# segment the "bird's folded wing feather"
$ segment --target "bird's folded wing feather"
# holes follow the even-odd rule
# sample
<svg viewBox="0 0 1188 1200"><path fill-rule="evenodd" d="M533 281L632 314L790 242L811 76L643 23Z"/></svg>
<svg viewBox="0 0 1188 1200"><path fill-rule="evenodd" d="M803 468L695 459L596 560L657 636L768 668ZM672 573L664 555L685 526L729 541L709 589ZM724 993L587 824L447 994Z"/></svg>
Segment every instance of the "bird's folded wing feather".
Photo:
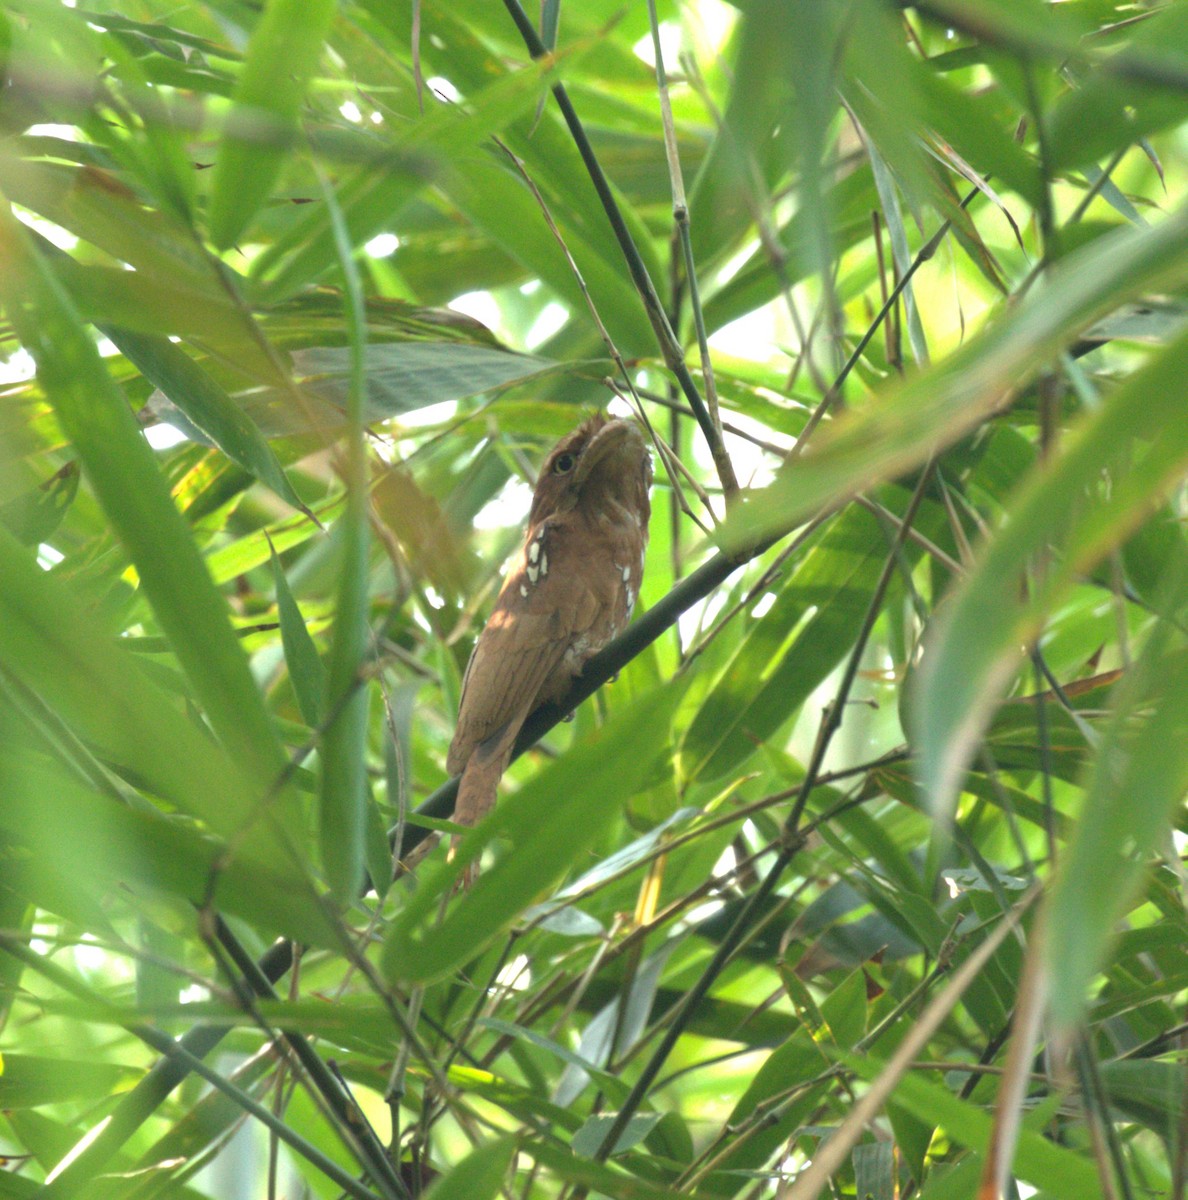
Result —
<svg viewBox="0 0 1188 1200"><path fill-rule="evenodd" d="M510 722L522 723L546 687L562 669L566 650L593 624L599 607L597 597L584 585L579 574L563 569L562 538L553 535L542 539L554 561L552 568L530 580L523 562L507 577L488 624L481 633L464 677L458 724L446 764L451 771L460 772L476 747L499 733Z"/></svg>

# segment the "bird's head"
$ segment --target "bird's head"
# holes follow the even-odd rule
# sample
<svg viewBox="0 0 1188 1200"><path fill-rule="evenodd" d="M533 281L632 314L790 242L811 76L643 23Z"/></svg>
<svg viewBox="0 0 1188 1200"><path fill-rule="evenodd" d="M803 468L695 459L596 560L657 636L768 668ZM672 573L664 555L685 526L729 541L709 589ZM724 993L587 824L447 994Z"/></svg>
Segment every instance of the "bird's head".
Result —
<svg viewBox="0 0 1188 1200"><path fill-rule="evenodd" d="M579 508L593 520L601 514L614 517L618 509L626 509L646 532L650 512L649 491L652 480L651 456L640 428L634 421L610 417L600 411L556 444L543 464L534 493L528 527L534 528L547 518Z"/></svg>

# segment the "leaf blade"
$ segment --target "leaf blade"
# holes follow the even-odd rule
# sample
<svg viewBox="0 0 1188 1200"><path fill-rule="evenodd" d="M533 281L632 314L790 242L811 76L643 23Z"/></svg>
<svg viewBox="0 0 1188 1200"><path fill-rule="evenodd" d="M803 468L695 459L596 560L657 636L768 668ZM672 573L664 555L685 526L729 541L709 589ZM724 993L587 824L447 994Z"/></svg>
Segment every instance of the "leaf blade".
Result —
<svg viewBox="0 0 1188 1200"><path fill-rule="evenodd" d="M249 41L226 130L222 140L211 187L208 220L211 239L221 251L232 246L267 199L298 128L298 116L305 90L317 67L323 44L336 10L335 0L269 0Z"/></svg>

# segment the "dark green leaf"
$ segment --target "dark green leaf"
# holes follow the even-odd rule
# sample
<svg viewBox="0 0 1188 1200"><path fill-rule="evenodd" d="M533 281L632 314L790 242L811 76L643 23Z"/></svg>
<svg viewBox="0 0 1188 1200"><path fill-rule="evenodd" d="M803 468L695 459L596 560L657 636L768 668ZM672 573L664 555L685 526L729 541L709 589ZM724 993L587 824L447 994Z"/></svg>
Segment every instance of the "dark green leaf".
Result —
<svg viewBox="0 0 1188 1200"><path fill-rule="evenodd" d="M486 821L463 837L455 860L429 873L390 930L384 953L384 967L391 979L436 979L462 964L516 917L536 894L556 883L611 819L619 805L644 781L655 759L665 751L671 715L681 690L671 686L618 711L603 730L578 745L501 806ZM463 870L500 833L509 837L513 847L436 923L439 898L452 891ZM573 814L583 812L582 821L575 823Z"/></svg>

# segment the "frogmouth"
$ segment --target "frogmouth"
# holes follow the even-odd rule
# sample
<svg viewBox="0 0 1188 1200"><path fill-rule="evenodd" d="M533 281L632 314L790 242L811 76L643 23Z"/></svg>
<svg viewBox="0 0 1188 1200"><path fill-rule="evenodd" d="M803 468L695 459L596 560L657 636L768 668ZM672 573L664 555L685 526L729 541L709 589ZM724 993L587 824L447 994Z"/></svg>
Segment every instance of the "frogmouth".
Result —
<svg viewBox="0 0 1188 1200"><path fill-rule="evenodd" d="M636 423L598 413L560 441L546 458L535 488L524 541L507 574L492 613L478 639L464 677L457 729L447 757L449 771L462 774L453 817L458 824L473 825L490 810L521 726L532 711L544 703L561 700L587 660L622 631L630 619L642 577L650 511L651 458L644 437Z"/></svg>

